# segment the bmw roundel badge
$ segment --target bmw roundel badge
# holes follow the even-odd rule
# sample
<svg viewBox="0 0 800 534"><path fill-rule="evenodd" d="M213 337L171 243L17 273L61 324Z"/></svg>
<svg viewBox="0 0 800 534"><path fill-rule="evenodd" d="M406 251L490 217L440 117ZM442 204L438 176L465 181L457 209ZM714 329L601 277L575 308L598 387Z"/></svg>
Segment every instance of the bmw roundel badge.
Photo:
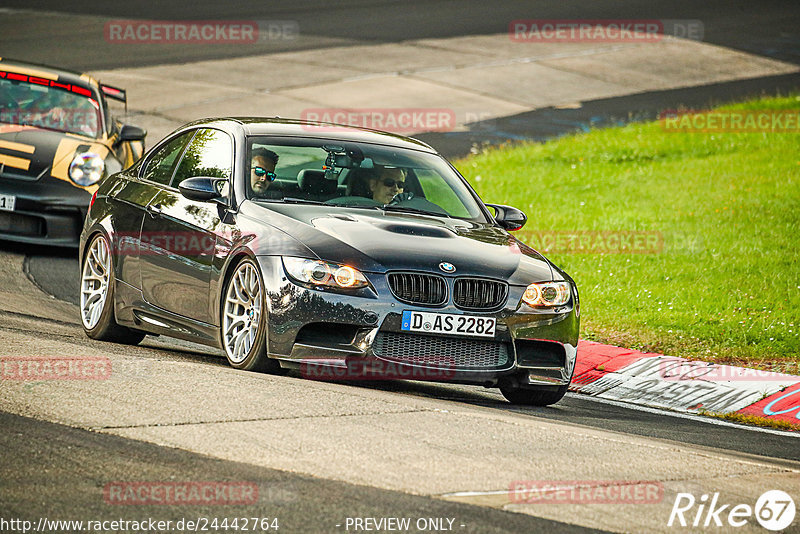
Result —
<svg viewBox="0 0 800 534"><path fill-rule="evenodd" d="M456 267L452 264L448 262L441 262L439 265L440 270L447 273L452 273L456 271Z"/></svg>

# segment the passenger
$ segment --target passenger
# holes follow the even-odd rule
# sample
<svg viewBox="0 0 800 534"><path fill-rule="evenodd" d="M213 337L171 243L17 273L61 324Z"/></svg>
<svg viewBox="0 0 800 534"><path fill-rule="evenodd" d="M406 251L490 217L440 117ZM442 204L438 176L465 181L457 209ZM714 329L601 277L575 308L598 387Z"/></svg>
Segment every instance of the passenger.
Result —
<svg viewBox="0 0 800 534"><path fill-rule="evenodd" d="M67 123L70 131L85 134L92 137L96 137L100 133L99 114L99 109L95 108L93 104L87 99L79 99L75 102L76 108L67 118Z"/></svg>
<svg viewBox="0 0 800 534"><path fill-rule="evenodd" d="M350 171L348 179L349 186L348 193L349 196L358 196L372 198L372 194L369 187L370 180L377 176L377 170L364 168L356 168Z"/></svg>
<svg viewBox="0 0 800 534"><path fill-rule="evenodd" d="M267 191L270 185L277 177L275 170L279 157L275 152L264 148L257 148L252 151L250 184L254 194L258 195L263 194Z"/></svg>

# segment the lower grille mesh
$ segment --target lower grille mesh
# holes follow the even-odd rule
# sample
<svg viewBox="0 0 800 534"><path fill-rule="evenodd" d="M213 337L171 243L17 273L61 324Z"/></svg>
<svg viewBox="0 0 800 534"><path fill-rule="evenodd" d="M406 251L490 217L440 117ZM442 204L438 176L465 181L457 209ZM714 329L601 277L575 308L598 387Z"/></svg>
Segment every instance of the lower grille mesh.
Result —
<svg viewBox="0 0 800 534"><path fill-rule="evenodd" d="M509 362L509 350L507 344L495 341L451 338L414 334L387 332L379 332L374 343L373 350L379 357L413 365L441 367L459 369L493 369L506 367Z"/></svg>

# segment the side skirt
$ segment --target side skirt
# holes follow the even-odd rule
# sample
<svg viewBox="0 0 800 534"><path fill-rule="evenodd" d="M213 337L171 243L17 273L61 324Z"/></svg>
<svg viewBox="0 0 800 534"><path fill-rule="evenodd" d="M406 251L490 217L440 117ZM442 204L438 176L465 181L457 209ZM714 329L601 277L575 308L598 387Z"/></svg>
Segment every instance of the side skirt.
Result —
<svg viewBox="0 0 800 534"><path fill-rule="evenodd" d="M118 324L131 328L140 330L153 334L158 334L203 344L217 348L222 348L219 339L219 327L206 323L181 316L147 303L144 299L140 290L120 280L115 280L115 317Z"/></svg>

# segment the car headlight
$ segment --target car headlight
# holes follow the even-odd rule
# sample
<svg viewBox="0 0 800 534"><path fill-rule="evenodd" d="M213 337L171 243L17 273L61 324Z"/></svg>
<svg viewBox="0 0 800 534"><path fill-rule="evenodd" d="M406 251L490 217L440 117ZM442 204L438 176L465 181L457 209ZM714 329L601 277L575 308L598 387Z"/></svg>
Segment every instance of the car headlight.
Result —
<svg viewBox="0 0 800 534"><path fill-rule="evenodd" d="M522 299L525 303L533 307L548 307L564 305L570 300L570 287L568 282L564 281L552 282L532 283L526 289Z"/></svg>
<svg viewBox="0 0 800 534"><path fill-rule="evenodd" d="M296 280L304 283L340 289L356 289L366 287L368 282L365 276L358 270L349 266L320 260L289 257L283 257L283 263L287 273Z"/></svg>
<svg viewBox="0 0 800 534"><path fill-rule="evenodd" d="M70 165L69 170L69 176L72 181L78 185L84 187L93 185L102 178L104 172L105 166L103 159L95 153L89 152L76 154Z"/></svg>

